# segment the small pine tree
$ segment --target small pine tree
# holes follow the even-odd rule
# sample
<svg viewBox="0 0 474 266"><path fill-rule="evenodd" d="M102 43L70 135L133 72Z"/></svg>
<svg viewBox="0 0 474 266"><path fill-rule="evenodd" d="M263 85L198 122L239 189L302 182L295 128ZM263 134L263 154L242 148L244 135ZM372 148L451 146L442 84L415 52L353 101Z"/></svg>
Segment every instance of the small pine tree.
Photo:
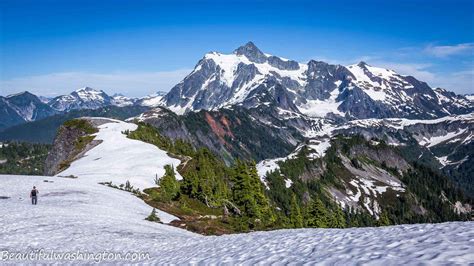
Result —
<svg viewBox="0 0 474 266"><path fill-rule="evenodd" d="M161 222L159 218L156 214L156 210L157 209L153 208L151 213L146 219L146 220L154 222Z"/></svg>

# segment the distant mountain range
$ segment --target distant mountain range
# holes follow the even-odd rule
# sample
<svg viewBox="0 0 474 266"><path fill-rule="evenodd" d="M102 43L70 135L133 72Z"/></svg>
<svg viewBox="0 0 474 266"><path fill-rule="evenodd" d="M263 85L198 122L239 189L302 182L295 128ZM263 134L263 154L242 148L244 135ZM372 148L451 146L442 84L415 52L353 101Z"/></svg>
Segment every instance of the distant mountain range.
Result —
<svg viewBox="0 0 474 266"><path fill-rule="evenodd" d="M66 113L75 110L81 110L88 109L93 110L109 106L125 107L126 106L145 106L150 107L157 106L159 102L165 93L160 92L141 98L129 98L119 94L109 95L103 91L86 87L77 90L67 95L62 95L51 99L41 96L37 96L26 91L24 92L4 97L0 96L0 130L23 123L39 120L53 115Z"/></svg>

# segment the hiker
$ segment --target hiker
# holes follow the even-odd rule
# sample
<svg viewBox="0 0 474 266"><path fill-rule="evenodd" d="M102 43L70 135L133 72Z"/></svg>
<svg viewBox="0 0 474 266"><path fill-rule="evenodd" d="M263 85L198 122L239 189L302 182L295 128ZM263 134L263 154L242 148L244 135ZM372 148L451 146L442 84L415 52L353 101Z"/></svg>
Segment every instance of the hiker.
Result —
<svg viewBox="0 0 474 266"><path fill-rule="evenodd" d="M35 205L37 204L37 196L39 193L39 191L35 188L37 187L33 186L33 189L30 193L30 197L32 200L32 204Z"/></svg>

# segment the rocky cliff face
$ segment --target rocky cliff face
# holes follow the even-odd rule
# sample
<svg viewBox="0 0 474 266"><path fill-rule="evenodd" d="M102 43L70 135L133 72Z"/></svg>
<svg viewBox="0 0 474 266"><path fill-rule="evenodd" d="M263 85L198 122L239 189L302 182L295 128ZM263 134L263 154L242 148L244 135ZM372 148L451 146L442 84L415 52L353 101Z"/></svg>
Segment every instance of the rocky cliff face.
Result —
<svg viewBox="0 0 474 266"><path fill-rule="evenodd" d="M48 155L45 164L45 175L56 175L69 166L71 162L81 157L84 153L100 143L100 142L93 140L93 136L90 135L98 131L96 128L98 125L98 120L89 120L82 118L68 121L60 127L54 140L53 147Z"/></svg>
<svg viewBox="0 0 474 266"><path fill-rule="evenodd" d="M245 109L240 107L229 109L222 109L218 111L203 111L194 113L190 113L185 116L179 116L164 108L158 107L133 119L139 122L144 122L150 124L159 129L160 133L174 140L181 139L189 142L196 147L206 147L217 154L228 163L233 162L236 158L247 159L252 159L257 161L273 157L285 155L294 149L298 142L302 141L303 137L294 128L283 126L283 123L277 120L270 122L271 116L260 112L261 120L256 119L259 113L256 108L252 114Z"/></svg>

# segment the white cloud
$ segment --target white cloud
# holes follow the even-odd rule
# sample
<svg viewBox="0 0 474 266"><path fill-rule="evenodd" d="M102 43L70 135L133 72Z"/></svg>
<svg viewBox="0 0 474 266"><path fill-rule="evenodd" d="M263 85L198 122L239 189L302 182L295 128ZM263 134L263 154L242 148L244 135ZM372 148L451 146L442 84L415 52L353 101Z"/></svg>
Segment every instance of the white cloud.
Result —
<svg viewBox="0 0 474 266"><path fill-rule="evenodd" d="M54 96L63 94L67 94L76 89L87 86L97 89L103 90L110 94L117 93L121 93L128 96L138 97L150 94L159 91L168 91L188 74L192 71L189 69L180 69L182 70L155 72L120 72L100 74L96 73L78 72L65 72L15 78L7 80L0 80L0 95L6 95L27 90L38 95L49 96Z"/></svg>
<svg viewBox="0 0 474 266"><path fill-rule="evenodd" d="M437 46L430 45L426 47L424 51L429 54L438 57L446 57L454 55L462 54L466 53L471 52L474 50L474 43L463 43L455 45Z"/></svg>

